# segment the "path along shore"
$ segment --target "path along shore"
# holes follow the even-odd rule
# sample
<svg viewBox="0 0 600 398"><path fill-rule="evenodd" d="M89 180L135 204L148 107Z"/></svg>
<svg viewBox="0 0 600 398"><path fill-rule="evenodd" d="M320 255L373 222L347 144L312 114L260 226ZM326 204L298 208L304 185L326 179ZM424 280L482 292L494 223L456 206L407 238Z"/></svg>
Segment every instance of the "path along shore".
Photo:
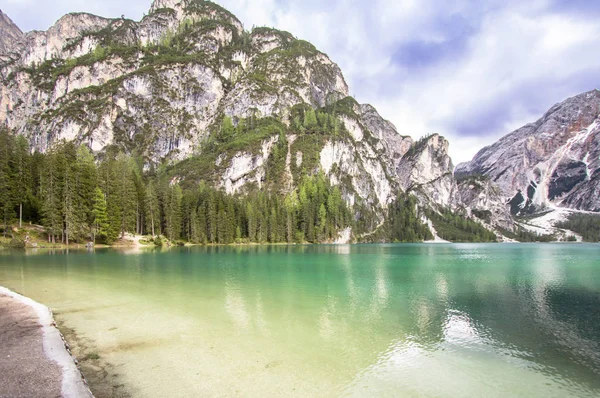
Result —
<svg viewBox="0 0 600 398"><path fill-rule="evenodd" d="M94 398L90 391L66 346L61 334L56 327L50 310L45 306L0 286L0 398L9 397L35 397Z"/></svg>

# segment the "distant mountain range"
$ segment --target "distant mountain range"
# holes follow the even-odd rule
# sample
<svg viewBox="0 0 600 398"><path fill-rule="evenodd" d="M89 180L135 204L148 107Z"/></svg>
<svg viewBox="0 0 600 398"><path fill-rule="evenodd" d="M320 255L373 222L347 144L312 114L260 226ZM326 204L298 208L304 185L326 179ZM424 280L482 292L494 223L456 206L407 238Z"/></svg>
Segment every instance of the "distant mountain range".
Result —
<svg viewBox="0 0 600 398"><path fill-rule="evenodd" d="M264 189L286 193L296 189L303 175L324 174L332 185L338 186L355 219L370 220L344 236L343 241L358 241L377 236L378 229L385 228L391 209L405 193L418 199L418 216L439 240L440 229L461 228L451 217L474 220L503 239L515 238L522 229L532 229L515 218L558 207L582 211L600 211L600 138L597 118L600 113L600 92L594 91L580 95L553 107L543 118L512 133L479 152L471 162L454 167L448 153L449 141L435 134L417 141L399 132L393 124L381 117L375 108L348 96L349 89L339 67L311 44L283 31L260 27L246 32L237 17L213 2L197 0L156 0L143 20L109 19L83 13L67 14L46 32L23 32L0 11L0 122L13 132L26 137L32 149L44 152L62 139L86 145L99 155L109 150L119 150L142 159L147 168L165 164L174 180L192 184L204 181L233 195ZM551 226L544 230L560 239L577 235Z"/></svg>

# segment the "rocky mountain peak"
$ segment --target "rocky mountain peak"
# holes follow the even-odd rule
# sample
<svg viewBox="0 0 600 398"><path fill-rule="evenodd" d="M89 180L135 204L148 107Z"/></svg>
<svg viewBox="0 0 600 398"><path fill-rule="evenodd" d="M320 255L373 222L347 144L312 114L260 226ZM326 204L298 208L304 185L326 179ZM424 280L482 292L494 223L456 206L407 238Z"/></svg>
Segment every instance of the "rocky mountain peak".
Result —
<svg viewBox="0 0 600 398"><path fill-rule="evenodd" d="M533 212L551 204L583 210L591 210L600 209L600 200L596 192L600 185L600 119L600 91L594 90L573 97L553 106L542 118L507 135L494 144L481 150L470 163L458 165L457 175L485 175L494 181L499 187L507 200L511 201L514 213Z"/></svg>
<svg viewBox="0 0 600 398"><path fill-rule="evenodd" d="M399 134L394 124L388 120L384 119L372 105L368 104L356 105L354 111L361 116L362 121L372 134L381 141L386 151L394 163L397 163L410 149L413 143L413 139L409 136L404 136Z"/></svg>
<svg viewBox="0 0 600 398"><path fill-rule="evenodd" d="M231 13L213 2L200 0L157 0L151 5L151 13L138 22L122 18L110 19L82 13L65 15L46 31L28 33L20 51L11 53L12 62L0 67L0 75L4 77L0 99L0 120L15 131L27 135L33 148L43 152L62 139L85 142L95 151L100 151L108 145L118 144L130 150L134 147L154 162L166 158L181 160L197 151L204 140L217 129L223 117L228 116L238 123L240 119L274 117L285 120L293 105L306 104L314 108L324 107L348 96L348 87L338 66L310 43L296 38L290 33L268 28L256 28L251 32L244 31L241 22Z"/></svg>
<svg viewBox="0 0 600 398"><path fill-rule="evenodd" d="M152 4L149 13L150 17L160 14L167 14L171 12L177 21L182 22L186 20L196 22L200 20L216 20L225 22L235 27L236 31L240 34L244 31L243 26L237 17L224 8L213 2L205 0L155 0Z"/></svg>
<svg viewBox="0 0 600 398"><path fill-rule="evenodd" d="M87 13L69 13L58 19L55 23L47 32L49 36L56 36L63 40L73 39L79 37L82 33L99 30L107 26L111 20L106 18Z"/></svg>
<svg viewBox="0 0 600 398"><path fill-rule="evenodd" d="M449 142L443 137L437 134L433 134L424 137L412 144L409 150L400 160L397 165L397 170L401 187L407 191L412 191L425 202L431 202L447 206L451 202L454 183L453 176L453 164L449 154Z"/></svg>
<svg viewBox="0 0 600 398"><path fill-rule="evenodd" d="M74 46L69 51L65 51L70 45L81 40L86 33L100 31L108 26L113 20L86 13L71 13L65 15L58 20L46 31L34 31L27 33L18 54L12 54L16 58L17 62L27 67L41 64L50 60L56 59L77 57L88 53L94 49L97 43L89 39L84 46Z"/></svg>
<svg viewBox="0 0 600 398"><path fill-rule="evenodd" d="M14 22L5 14L0 9L0 56L9 53L13 48L16 42L23 38L24 34Z"/></svg>
<svg viewBox="0 0 600 398"><path fill-rule="evenodd" d="M437 172L444 174L445 173L452 173L453 169L452 161L449 155L449 143L446 138L435 133L430 135L426 136L415 142L406 155L406 160L410 159L426 163L430 162L435 163Z"/></svg>
<svg viewBox="0 0 600 398"><path fill-rule="evenodd" d="M175 9L176 8L181 7L182 1L183 0L154 0L150 8L150 13L153 13L160 9L167 8Z"/></svg>

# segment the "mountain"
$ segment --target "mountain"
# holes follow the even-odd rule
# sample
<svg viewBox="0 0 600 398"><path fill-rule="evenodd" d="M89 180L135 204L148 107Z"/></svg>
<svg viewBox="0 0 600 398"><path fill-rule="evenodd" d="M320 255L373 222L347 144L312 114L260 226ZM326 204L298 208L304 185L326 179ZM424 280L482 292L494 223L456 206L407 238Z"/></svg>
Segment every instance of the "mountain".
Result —
<svg viewBox="0 0 600 398"><path fill-rule="evenodd" d="M514 231L514 223L507 204L498 187L487 178L479 178L469 175L455 175L454 166L448 152L450 143L443 137L436 134L432 134L421 139L413 144L409 150L398 160L396 169L400 185L403 191L415 196L423 208L439 210L449 209L464 217L475 220L491 230ZM504 239L501 232L497 231L499 239Z"/></svg>
<svg viewBox="0 0 600 398"><path fill-rule="evenodd" d="M236 17L215 3L198 0L156 0L143 20L109 19L83 13L65 15L45 32L30 32L9 42L1 53L0 72L1 79L0 121L12 131L27 138L30 148L45 153L64 140L88 146L98 156L115 149L142 159L146 169L165 164L174 179L190 186L205 181L229 194L245 194L261 188L286 194L296 190L304 175L325 174L330 184L340 187L344 200L353 208L361 226L353 235L358 236L382 225L388 205L394 201L401 189L396 166L413 145L412 138L402 135L370 105L358 103L348 95L348 87L339 67L311 44L282 31L268 28L256 28L247 32Z"/></svg>
<svg viewBox="0 0 600 398"><path fill-rule="evenodd" d="M448 152L449 148L449 141L437 134L433 134L416 142L405 155L400 158L397 164L397 171L401 187L406 192L412 192L423 202L430 202L444 206L450 206L454 189L453 164Z"/></svg>
<svg viewBox="0 0 600 398"><path fill-rule="evenodd" d="M139 22L122 19L107 19L81 13L66 15L46 32L32 32L26 35L24 45L2 66L3 90L0 118L5 120L10 128L28 136L35 148L42 151L61 138L87 143L96 152L114 143L130 150L135 149L154 162L167 156L180 161L193 153L212 125L226 115L237 118L283 115L292 105L303 102L318 108L347 96L348 88L338 67L310 44L296 39L289 34L269 29L257 29L250 33L244 31L239 20L213 2L187 1L155 1L148 16Z"/></svg>
<svg viewBox="0 0 600 398"><path fill-rule="evenodd" d="M448 153L450 142L435 133L416 141L383 118L372 105L358 103L349 93L342 71L327 55L287 32L261 27L247 31L234 15L213 2L200 0L155 0L143 20L109 19L83 13L67 14L46 31L21 32L3 13L0 24L3 33L0 51L0 122L14 134L25 137L31 149L46 154L66 141L91 148L98 163L122 153L133 158L144 173L167 175L170 184L191 191L203 183L230 196L252 197L257 191L275 194L297 207L314 183L305 179L309 175L334 187L350 210L352 221L342 225L338 241L417 240L432 237L453 240L490 240L490 229L501 239L517 230L509 208L524 209L544 202L542 192L551 192L546 201L576 208L593 208L594 194L598 156L589 140L595 134L597 92L553 110L536 124L524 127L491 147L483 149L472 162L455 168ZM536 187L530 198L516 204L519 192L527 194ZM327 212L327 208L310 210L314 214Z"/></svg>
<svg viewBox="0 0 600 398"><path fill-rule="evenodd" d="M600 91L594 90L573 97L553 106L542 118L507 135L494 144L479 151L471 162L460 164L456 170L456 176L485 176L497 185L505 199L511 206L512 213L516 215L531 214L547 208L559 207L585 211L600 211L600 119Z"/></svg>
<svg viewBox="0 0 600 398"><path fill-rule="evenodd" d="M0 55L5 54L11 51L19 41L23 38L23 34L21 30L16 26L10 18L0 10Z"/></svg>

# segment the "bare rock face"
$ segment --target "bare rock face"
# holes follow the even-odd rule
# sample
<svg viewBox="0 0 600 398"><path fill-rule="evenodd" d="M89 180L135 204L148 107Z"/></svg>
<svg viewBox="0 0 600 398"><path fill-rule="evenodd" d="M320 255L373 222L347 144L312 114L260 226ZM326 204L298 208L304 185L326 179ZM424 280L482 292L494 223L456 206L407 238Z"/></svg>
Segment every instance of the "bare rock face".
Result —
<svg viewBox="0 0 600 398"><path fill-rule="evenodd" d="M155 0L148 15L139 22L123 19L108 19L82 13L65 15L46 32L33 32L23 35L3 13L0 22L2 47L8 54L3 62L0 58L0 121L13 130L28 137L35 149L45 151L58 140L65 139L88 144L95 152L114 144L131 151L134 147L152 163L163 159L180 160L194 153L224 115L237 118L274 116L284 118L293 105L304 103L316 108L325 106L347 96L348 88L338 66L308 43L297 39L288 33L266 28L246 32L236 17L215 3L199 0Z"/></svg>
<svg viewBox="0 0 600 398"><path fill-rule="evenodd" d="M574 208L599 209L600 161L597 118L600 95L596 90L556 106L544 118L513 133L496 144L481 151L471 163L459 166L456 181L446 139L436 134L416 142L401 133L369 104L359 104L348 96L349 88L340 69L327 55L289 33L269 28L257 28L247 32L235 16L213 2L200 0L155 0L148 13L141 21L103 18L88 14L67 14L46 32L22 33L4 14L0 14L0 123L27 137L34 149L45 152L60 140L77 141L99 152L111 145L142 156L147 163L174 162L207 155L202 149L218 134L226 117L235 125L250 120L276 120L281 129L256 134L257 143L212 157L211 181L229 193L240 193L264 186L272 153L286 150L284 191L294 188L298 175L324 172L331 184L338 187L347 203L372 212L382 221L388 206L401 190L418 196L420 205L460 209L468 215L510 229L512 220L505 203L520 192L524 198L512 207L521 208L550 202ZM325 110L329 131L294 131L294 109ZM479 173L490 177L485 182L464 178ZM286 136L287 148L279 144L280 133Z"/></svg>
<svg viewBox="0 0 600 398"><path fill-rule="evenodd" d="M492 145L481 150L470 163L458 165L456 172L460 176L481 175L489 177L500 189L506 201L510 202L513 214L521 214L538 210L552 205L582 210L595 211L600 210L600 132L600 91L595 90L569 99L552 107L542 118L511 133Z"/></svg>
<svg viewBox="0 0 600 398"><path fill-rule="evenodd" d="M425 203L433 203L448 207L451 203L454 188L453 167L452 161L448 153L449 143L444 137L434 134L416 142L400 160L397 165L397 171L400 184L403 190L413 192Z"/></svg>
<svg viewBox="0 0 600 398"><path fill-rule="evenodd" d="M111 20L86 13L72 13L64 16L60 19L46 32L31 32L27 34L25 46L20 59L23 65L41 64L48 60L59 58L67 58L80 56L92 51L95 47L91 43L72 47L68 45L75 39L88 32L101 30L109 25Z"/></svg>
<svg viewBox="0 0 600 398"><path fill-rule="evenodd" d="M410 136L404 136L398 133L397 129L390 121L383 119L372 105L366 104L361 104L359 110L361 118L364 124L373 135L381 141L387 154L394 162L398 162L410 149L414 141Z"/></svg>
<svg viewBox="0 0 600 398"><path fill-rule="evenodd" d="M149 164L166 160L173 163L197 155L203 157L202 146L220 127L224 116L236 122L272 117L289 126L291 108L297 105L315 109L339 106L348 96L348 86L339 67L310 43L297 39L289 33L269 28L256 28L248 32L234 15L213 2L198 0L155 0L146 16L140 21L103 18L83 13L65 15L47 31L23 34L14 26L14 34L1 36L8 55L0 60L0 123L27 137L33 148L43 152L62 140L77 141L100 153L110 145L141 155ZM324 172L332 184L339 187L348 204L361 204L382 217L386 206L394 200L399 188L395 164L411 147L412 139L402 135L370 105L361 105L348 98L349 107L333 122L337 132L305 147L301 138L295 143L289 131L286 165L290 190L295 183L292 171L312 174ZM261 188L266 177L268 160L280 138L275 131L271 136L262 138L259 150L244 149L216 158L213 183L229 193L243 193L249 187ZM2 18L2 30L10 27Z"/></svg>
<svg viewBox="0 0 600 398"><path fill-rule="evenodd" d="M469 216L480 220L492 227L500 227L505 230L514 231L514 222L510 212L510 208L506 203L499 187L488 179L484 178L467 177L467 178L457 180L454 192L452 207L461 210Z"/></svg>
<svg viewBox="0 0 600 398"><path fill-rule="evenodd" d="M24 35L20 29L13 22L9 17L0 10L0 57L6 54L11 52L18 41L22 39Z"/></svg>
<svg viewBox="0 0 600 398"><path fill-rule="evenodd" d="M330 182L334 185L345 185L342 190L348 203L352 205L359 201L367 207L382 210L395 200L397 193L401 190L396 169L396 160L403 156L408 150L413 142L411 138L398 133L394 125L381 117L377 111L369 104L359 104L349 98L344 100L348 108L346 114L338 119L350 136L344 138L340 137L329 140L322 149L320 155L320 166L330 178Z"/></svg>
<svg viewBox="0 0 600 398"><path fill-rule="evenodd" d="M488 228L493 229L500 228L512 231L514 227L512 216L499 188L492 182L484 178L455 178L452 161L448 153L449 143L444 137L434 134L420 140L413 144L397 163L397 175L402 189L416 196L421 206L436 209L444 208L456 211L466 217L477 220Z"/></svg>

